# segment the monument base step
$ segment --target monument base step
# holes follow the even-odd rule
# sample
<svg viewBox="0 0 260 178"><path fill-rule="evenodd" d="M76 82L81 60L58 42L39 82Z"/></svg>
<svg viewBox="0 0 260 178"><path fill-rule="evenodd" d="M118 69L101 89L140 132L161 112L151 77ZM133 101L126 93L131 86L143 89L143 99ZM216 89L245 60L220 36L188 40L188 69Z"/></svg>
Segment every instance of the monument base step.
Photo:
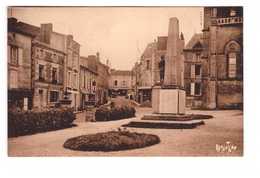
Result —
<svg viewBox="0 0 260 178"><path fill-rule="evenodd" d="M182 121L164 120L142 120L138 121L132 121L129 123L121 126L125 127L129 127L144 128L150 128L167 129L191 129L196 127L200 125L204 125L205 124L204 121L200 120L188 120Z"/></svg>
<svg viewBox="0 0 260 178"><path fill-rule="evenodd" d="M151 120L168 121L185 121L200 120L209 119L214 117L210 115L194 114L163 114L159 113L161 114L147 114L142 117L141 120Z"/></svg>

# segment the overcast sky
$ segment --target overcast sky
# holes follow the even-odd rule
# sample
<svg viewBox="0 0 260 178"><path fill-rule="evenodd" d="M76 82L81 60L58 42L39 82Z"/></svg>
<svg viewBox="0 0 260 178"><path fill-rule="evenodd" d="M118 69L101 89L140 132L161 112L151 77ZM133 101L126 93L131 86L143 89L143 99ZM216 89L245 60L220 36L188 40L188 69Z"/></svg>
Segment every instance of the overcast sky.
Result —
<svg viewBox="0 0 260 178"><path fill-rule="evenodd" d="M140 57L147 44L154 41L159 36L163 36L167 35L169 17L176 17L179 19L180 29L184 35L186 44L193 34L201 32L202 26L203 8L199 7L114 7L77 7L71 8L67 7L57 8L37 8L33 7L27 8L27 7L12 8L12 13L8 12L9 17L11 15L21 21L38 26L42 23L53 23L54 31L66 34L72 34L75 40L81 44L81 56L85 56L95 54L98 50L100 53L102 63L109 59L113 68L124 70L130 70L134 64Z"/></svg>

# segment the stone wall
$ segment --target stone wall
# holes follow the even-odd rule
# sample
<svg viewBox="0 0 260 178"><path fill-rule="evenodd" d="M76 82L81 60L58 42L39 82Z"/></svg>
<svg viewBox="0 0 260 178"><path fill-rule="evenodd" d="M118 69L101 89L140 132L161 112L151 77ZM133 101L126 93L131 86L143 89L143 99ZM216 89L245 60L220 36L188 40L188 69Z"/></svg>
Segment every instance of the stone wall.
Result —
<svg viewBox="0 0 260 178"><path fill-rule="evenodd" d="M230 81L218 81L218 85L217 87L218 93L217 97L218 103L218 108L235 108L240 107L243 102L243 82L241 81L232 80Z"/></svg>

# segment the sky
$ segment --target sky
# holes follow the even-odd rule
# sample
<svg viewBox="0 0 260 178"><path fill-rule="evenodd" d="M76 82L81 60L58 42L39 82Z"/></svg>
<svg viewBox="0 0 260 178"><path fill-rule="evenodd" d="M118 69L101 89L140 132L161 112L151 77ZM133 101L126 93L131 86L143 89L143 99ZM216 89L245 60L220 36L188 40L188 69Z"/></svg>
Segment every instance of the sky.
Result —
<svg viewBox="0 0 260 178"><path fill-rule="evenodd" d="M104 64L108 58L111 64L111 67L120 70L131 70L135 62L139 60L147 44L153 42L159 36L167 36L169 19L176 16L179 20L180 32L183 32L186 45L194 33L200 33L202 29L203 15L203 7L12 7L12 11L8 10L8 16L12 16L23 22L38 26L42 23L53 23L53 31L66 34L72 34L75 40L81 44L80 53L81 56L86 56L98 53L100 53L101 60Z"/></svg>

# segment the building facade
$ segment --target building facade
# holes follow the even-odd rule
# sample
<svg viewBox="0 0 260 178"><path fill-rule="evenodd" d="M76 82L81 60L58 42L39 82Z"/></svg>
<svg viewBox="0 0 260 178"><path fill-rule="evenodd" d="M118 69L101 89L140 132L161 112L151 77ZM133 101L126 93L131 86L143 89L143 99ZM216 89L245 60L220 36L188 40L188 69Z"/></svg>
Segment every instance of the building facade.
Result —
<svg viewBox="0 0 260 178"><path fill-rule="evenodd" d="M132 72L133 71L123 70L118 70L112 69L111 72L109 80L109 95L118 95L123 96L132 95L129 97L133 97L134 88L132 80L133 79Z"/></svg>
<svg viewBox="0 0 260 178"><path fill-rule="evenodd" d="M151 101L151 95L153 83L153 68L152 68L154 60L155 54L155 47L156 43L149 43L145 49L141 57L140 62L140 66L139 64L140 70L139 68L140 72L138 83L138 95L137 93L138 98L138 102L142 103L148 100L149 101Z"/></svg>
<svg viewBox="0 0 260 178"><path fill-rule="evenodd" d="M198 34L194 34L190 41L188 42L183 51L185 60L184 61L184 81L186 93L186 106L192 108L201 108L203 100L202 99L204 93L206 92L202 93L204 87L203 84L204 83L207 76L207 71L208 65L207 60L203 59L202 58L202 53L204 45L203 36L202 32Z"/></svg>
<svg viewBox="0 0 260 178"><path fill-rule="evenodd" d="M211 109L218 108L235 108L243 106L243 7L204 7L204 23L203 36L204 46L201 58L208 62L208 70L204 72L206 76L203 84L202 93L206 93L202 95L203 107Z"/></svg>
<svg viewBox="0 0 260 178"><path fill-rule="evenodd" d="M18 22L16 18L9 18L8 21L8 53L7 51L8 57L8 108L17 108L25 110L31 109L33 105L33 93L32 86L31 65L31 58L32 40L37 34L37 29L29 27L31 26L22 22Z"/></svg>
<svg viewBox="0 0 260 178"><path fill-rule="evenodd" d="M80 66L79 61L80 63L80 44L73 40L73 36L71 35L66 35L66 40L65 45L67 57L65 61L64 69L65 69L64 75L65 81L64 89L65 93L71 102L70 107L73 107L76 111L80 106L80 99L79 82Z"/></svg>
<svg viewBox="0 0 260 178"><path fill-rule="evenodd" d="M39 27L21 22L14 18L8 18L8 98L9 107L15 106L23 109L27 109L59 106L59 100L65 97L72 101L71 102L70 106L77 110L80 105L79 78L80 68L79 62L80 46L74 39L72 35L61 34L53 31L52 24L43 24Z"/></svg>
<svg viewBox="0 0 260 178"><path fill-rule="evenodd" d="M89 60L88 57L85 57L81 56L80 59L80 93L81 97L80 102L80 108L84 109L86 106L91 105L96 105L96 100L97 102L96 95L96 86L98 73L97 68L97 64L92 62L90 58Z"/></svg>
<svg viewBox="0 0 260 178"><path fill-rule="evenodd" d="M167 36L160 36L152 43L148 44L144 51L142 55L139 63L134 67L136 72L136 86L137 94L136 100L140 103L142 103L146 101L151 101L152 99L151 92L152 94L152 88L155 84L160 83L160 72L159 63L161 59L165 59L166 58L167 46Z"/></svg>
<svg viewBox="0 0 260 178"><path fill-rule="evenodd" d="M66 56L65 49L65 40L64 36L53 31L52 24L42 24L40 30L39 35L33 40L32 51L32 79L34 95L33 96L33 105L35 108L52 107L58 107L60 99L62 99L64 92L63 93L64 85L64 64Z"/></svg>
<svg viewBox="0 0 260 178"><path fill-rule="evenodd" d="M98 76L97 79L97 104L100 105L107 103L109 94L109 83L110 73L109 66L105 64L102 63L99 58L99 53L97 53Z"/></svg>

